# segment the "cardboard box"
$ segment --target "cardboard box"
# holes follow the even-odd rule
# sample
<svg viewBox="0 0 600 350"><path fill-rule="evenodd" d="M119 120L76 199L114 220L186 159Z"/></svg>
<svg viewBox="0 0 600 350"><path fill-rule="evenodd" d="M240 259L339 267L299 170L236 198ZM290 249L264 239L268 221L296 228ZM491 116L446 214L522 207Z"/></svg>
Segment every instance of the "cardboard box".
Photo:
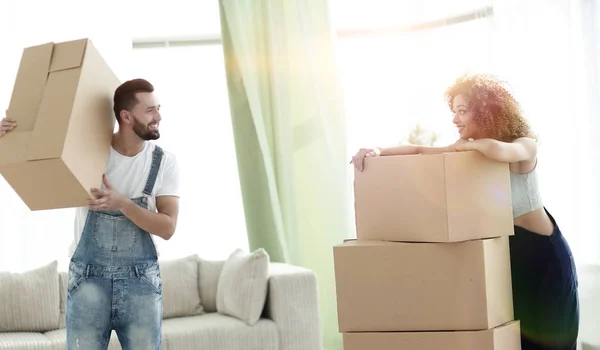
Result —
<svg viewBox="0 0 600 350"><path fill-rule="evenodd" d="M31 210L37 210L87 206L87 201L91 197L90 188L100 186L108 157L115 120L112 110L113 95L120 82L89 40L84 39L55 44L49 43L24 49L7 114L17 121L17 128L0 139L0 173L12 187Z"/></svg>
<svg viewBox="0 0 600 350"><path fill-rule="evenodd" d="M508 236L496 238L455 243L409 243L360 240L344 243L334 247L334 258L339 328L340 332L375 332L484 330L499 326L514 319Z"/></svg>
<svg viewBox="0 0 600 350"><path fill-rule="evenodd" d="M508 164L490 160L477 152L458 152L428 155L386 156L366 159L364 172L356 171L354 185L357 238L368 240L409 241L416 242L453 242L511 235L514 234Z"/></svg>
<svg viewBox="0 0 600 350"><path fill-rule="evenodd" d="M443 332L384 332L362 333L343 333L344 350L467 350L521 350L520 327L519 321L513 321L492 329L479 331Z"/></svg>

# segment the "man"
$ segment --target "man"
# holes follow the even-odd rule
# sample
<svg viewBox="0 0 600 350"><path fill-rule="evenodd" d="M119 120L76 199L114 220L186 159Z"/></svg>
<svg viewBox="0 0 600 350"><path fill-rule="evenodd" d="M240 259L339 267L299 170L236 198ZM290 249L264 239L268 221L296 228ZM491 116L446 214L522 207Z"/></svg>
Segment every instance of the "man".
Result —
<svg viewBox="0 0 600 350"><path fill-rule="evenodd" d="M155 99L153 86L147 80L135 79L124 83L114 92L114 112L120 128L113 136L109 157L101 188L92 189L95 198L88 202L88 207L77 208L76 212L74 240L69 250L71 260L69 268L66 311L67 349L107 349L111 331L115 329L123 349L161 349L162 283L157 259L158 255L154 242L154 235L167 240L175 233L179 204L179 175L176 157L150 142L159 138L160 106ZM0 136L16 128L16 123L5 118L0 124Z"/></svg>

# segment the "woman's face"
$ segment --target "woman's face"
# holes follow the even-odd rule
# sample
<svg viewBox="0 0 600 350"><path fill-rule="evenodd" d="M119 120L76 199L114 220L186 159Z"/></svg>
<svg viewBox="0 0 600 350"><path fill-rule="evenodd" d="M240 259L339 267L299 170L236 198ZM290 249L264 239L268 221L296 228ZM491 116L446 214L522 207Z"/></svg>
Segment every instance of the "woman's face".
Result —
<svg viewBox="0 0 600 350"><path fill-rule="evenodd" d="M467 139L471 138L475 139L480 138L479 129L474 120L475 113L469 106L467 99L461 94L454 96L453 103L453 111L454 115L453 122L456 126L461 139Z"/></svg>

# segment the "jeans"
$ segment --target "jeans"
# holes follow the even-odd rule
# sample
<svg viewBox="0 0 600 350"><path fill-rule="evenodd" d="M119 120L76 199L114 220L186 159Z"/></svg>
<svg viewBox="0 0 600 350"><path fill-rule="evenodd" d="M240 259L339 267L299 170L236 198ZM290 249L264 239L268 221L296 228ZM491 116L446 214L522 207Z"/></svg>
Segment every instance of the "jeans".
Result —
<svg viewBox="0 0 600 350"><path fill-rule="evenodd" d="M161 339L162 304L162 283L157 263L152 263L131 268L105 268L97 267L88 269L72 262L69 271L68 291L67 296L69 303L66 314L68 324L67 335L68 349L103 350L107 348L111 330L115 330L123 349L160 349Z"/></svg>

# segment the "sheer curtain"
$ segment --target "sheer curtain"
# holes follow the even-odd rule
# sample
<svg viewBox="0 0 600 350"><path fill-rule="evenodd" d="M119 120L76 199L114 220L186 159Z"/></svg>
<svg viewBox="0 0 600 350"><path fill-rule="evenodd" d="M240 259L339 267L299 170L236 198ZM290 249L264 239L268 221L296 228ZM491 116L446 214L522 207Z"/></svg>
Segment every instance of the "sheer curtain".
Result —
<svg viewBox="0 0 600 350"><path fill-rule="evenodd" d="M600 263L600 228L597 213L600 209L597 166L598 148L594 144L598 130L595 120L598 116L598 62L597 47L600 33L591 25L598 21L597 14L592 18L597 1L587 0L537 1L498 0L494 7L494 70L510 83L514 93L521 102L526 114L540 138L540 179L545 202L549 210L554 213L570 243L578 264Z"/></svg>
<svg viewBox="0 0 600 350"><path fill-rule="evenodd" d="M550 212L555 216L570 244L579 270L579 289L581 301L581 316L580 339L584 344L600 347L600 324L597 319L600 312L600 218L597 214L600 210L600 189L598 185L600 152L598 141L600 106L600 49L599 5L597 0L532 0L525 2L514 0L498 0L494 5L494 69L510 82L540 138L540 183L545 204Z"/></svg>
<svg viewBox="0 0 600 350"><path fill-rule="evenodd" d="M348 164L345 159L345 118L337 71L328 2L307 0L293 2L264 0L249 2L240 7L236 0L220 0L223 46L225 58L232 121L250 245L251 249L265 248L272 260L305 267L315 272L319 289L319 298L324 347L329 350L341 348L341 338L338 331L335 307L335 289L332 247L348 236L350 221L346 185L343 181Z"/></svg>

